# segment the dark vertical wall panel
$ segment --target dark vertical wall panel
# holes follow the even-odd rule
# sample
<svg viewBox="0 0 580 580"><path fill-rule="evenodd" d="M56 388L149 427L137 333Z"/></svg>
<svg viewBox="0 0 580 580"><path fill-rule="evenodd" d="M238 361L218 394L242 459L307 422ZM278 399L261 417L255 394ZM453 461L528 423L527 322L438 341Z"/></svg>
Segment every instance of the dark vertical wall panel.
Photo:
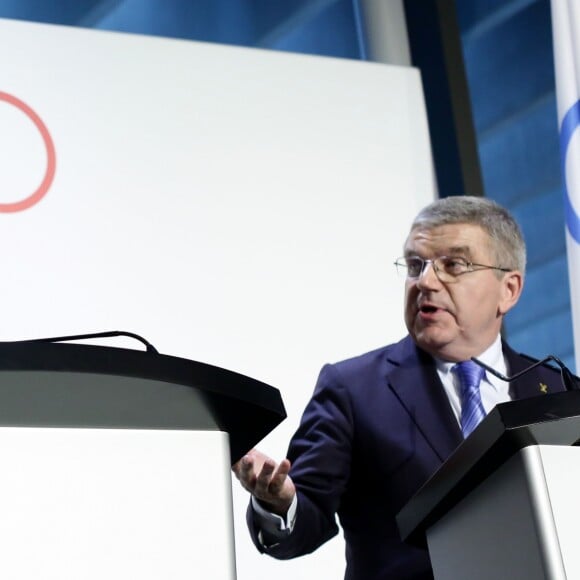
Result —
<svg viewBox="0 0 580 580"><path fill-rule="evenodd" d="M424 89L437 182L440 196L467 194L481 195L483 190L470 104L459 38L459 33L453 0L404 0L404 6L413 64L420 69Z"/></svg>

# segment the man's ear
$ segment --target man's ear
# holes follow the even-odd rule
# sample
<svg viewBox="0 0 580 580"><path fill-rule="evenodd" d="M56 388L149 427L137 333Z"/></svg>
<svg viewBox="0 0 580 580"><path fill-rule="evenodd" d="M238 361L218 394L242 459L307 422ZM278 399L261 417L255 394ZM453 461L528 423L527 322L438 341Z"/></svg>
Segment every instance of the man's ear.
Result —
<svg viewBox="0 0 580 580"><path fill-rule="evenodd" d="M523 276L521 272L516 270L505 274L504 278L502 280L502 285L499 305L498 306L498 313L502 315L506 314L518 301L522 292L523 286Z"/></svg>

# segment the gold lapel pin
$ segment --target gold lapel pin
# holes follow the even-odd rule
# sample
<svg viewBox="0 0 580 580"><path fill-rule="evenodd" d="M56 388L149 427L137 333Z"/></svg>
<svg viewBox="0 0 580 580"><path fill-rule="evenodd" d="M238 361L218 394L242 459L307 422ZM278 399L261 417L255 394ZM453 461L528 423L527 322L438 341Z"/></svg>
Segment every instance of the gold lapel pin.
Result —
<svg viewBox="0 0 580 580"><path fill-rule="evenodd" d="M539 386L540 391L545 394L546 394L548 390L548 386L546 384L542 383L540 383Z"/></svg>

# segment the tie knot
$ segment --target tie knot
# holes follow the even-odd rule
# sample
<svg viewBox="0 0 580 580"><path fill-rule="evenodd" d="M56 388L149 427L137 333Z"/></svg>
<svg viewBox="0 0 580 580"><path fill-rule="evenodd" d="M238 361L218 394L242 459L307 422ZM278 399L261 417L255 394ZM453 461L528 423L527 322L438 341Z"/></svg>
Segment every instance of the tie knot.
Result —
<svg viewBox="0 0 580 580"><path fill-rule="evenodd" d="M474 362L470 360L459 362L453 367L459 378L463 390L468 390L478 388L483 377L485 370Z"/></svg>

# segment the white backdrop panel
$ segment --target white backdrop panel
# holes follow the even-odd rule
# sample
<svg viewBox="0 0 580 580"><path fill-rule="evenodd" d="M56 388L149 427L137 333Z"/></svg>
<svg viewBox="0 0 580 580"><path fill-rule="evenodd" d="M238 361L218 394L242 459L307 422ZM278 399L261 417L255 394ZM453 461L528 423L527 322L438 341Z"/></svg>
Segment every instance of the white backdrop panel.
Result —
<svg viewBox="0 0 580 580"><path fill-rule="evenodd" d="M6 340L117 329L143 333L161 352L220 365L268 382L281 390L290 418L260 445L263 450L281 458L322 365L397 340L403 334L401 285L391 263L400 254L410 221L416 210L434 197L434 185L423 99L417 71L399 67L0 20L0 48L6 57L0 63L0 90L26 102L42 117L55 143L57 166L53 185L40 203L23 212L0 214L0 236L4 249L4 312L1 337ZM24 115L0 100L0 204L20 199L41 177L44 166L42 144ZM234 503L238 580L315 576L323 566L325 577L340 578L344 567L341 540L332 541L314 556L280 563L259 555L250 544L243 521L247 496L234 485Z"/></svg>

